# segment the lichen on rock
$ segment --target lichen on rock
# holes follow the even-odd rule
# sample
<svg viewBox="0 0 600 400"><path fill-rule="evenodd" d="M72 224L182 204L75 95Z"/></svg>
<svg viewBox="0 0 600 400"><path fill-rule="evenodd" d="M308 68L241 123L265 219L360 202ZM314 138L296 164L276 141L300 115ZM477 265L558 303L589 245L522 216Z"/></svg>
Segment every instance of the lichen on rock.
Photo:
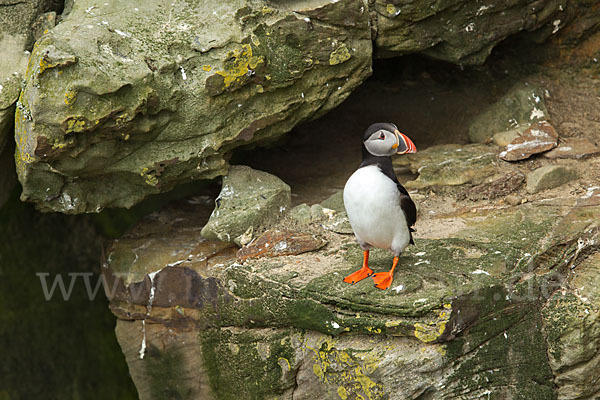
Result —
<svg viewBox="0 0 600 400"><path fill-rule="evenodd" d="M171 217L172 208L138 226L110 247L106 272L109 280L126 279L111 300L111 309L120 319L144 319L151 329L165 330L165 326L181 327L172 336L175 341L189 340L190 331L199 333L200 346L186 363L202 363L201 381L207 383L205 398L270 398L292 396L299 398L384 398L391 392L415 397L427 392L436 398L527 395L531 398L553 398L555 376L576 387L584 382L556 372L565 324L556 319L554 329L546 322L555 317L553 298L573 267L582 268L588 255L596 254L598 234L597 224L590 227L595 206L584 206L571 210L568 206L527 204L516 207L435 217L439 225L461 220L465 223L448 238L416 238L416 245L403 253L392 289L380 292L366 280L355 285L343 284L342 277L362 263L362 250L347 237L324 228L319 220L302 225L328 239L327 247L312 252L272 257L237 259L232 249L198 238L200 227L184 219ZM147 369L164 370L177 348L168 346L156 353L156 367L136 358L141 338L139 334L120 338L138 387L151 378ZM392 258L386 250L371 250L370 266L376 271L388 269ZM145 313L151 283L146 274L154 271L155 296L150 314ZM574 295L591 299L597 295L594 285L580 282L573 286L590 288L587 292L573 291ZM542 322L555 332L547 349L553 356L549 362ZM146 336L148 349L160 348L159 336ZM235 376L249 376L233 393L230 389ZM167 375L162 385L172 386L175 378ZM472 370L481 367L480 379L473 379ZM150 397L154 391L141 389L142 398ZM196 288L187 294L178 287ZM418 377L410 366L419 365ZM185 224L175 231L172 224ZM235 360L235 370L230 367L230 360Z"/></svg>
<svg viewBox="0 0 600 400"><path fill-rule="evenodd" d="M371 43L368 30L368 12L361 12L362 1L316 4L306 7L272 5L267 13L259 3L227 2L199 8L187 4L154 0L143 7L112 1L100 4L78 1L60 23L38 41L32 53L16 117L17 169L23 188L22 199L36 203L40 209L71 213L96 212L106 207L130 207L149 195L169 190L177 184L196 179L209 179L227 172L226 156L234 147L284 134L298 123L323 113L337 105L371 73ZM60 201L68 196L73 202Z"/></svg>

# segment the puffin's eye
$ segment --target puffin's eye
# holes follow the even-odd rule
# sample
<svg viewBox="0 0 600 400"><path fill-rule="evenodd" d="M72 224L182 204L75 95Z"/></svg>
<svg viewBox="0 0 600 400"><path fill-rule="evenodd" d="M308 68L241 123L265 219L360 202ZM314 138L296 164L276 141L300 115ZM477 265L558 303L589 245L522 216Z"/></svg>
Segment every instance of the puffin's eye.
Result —
<svg viewBox="0 0 600 400"><path fill-rule="evenodd" d="M385 133L381 132L379 136L379 139L383 139L381 140L385 139Z"/></svg>

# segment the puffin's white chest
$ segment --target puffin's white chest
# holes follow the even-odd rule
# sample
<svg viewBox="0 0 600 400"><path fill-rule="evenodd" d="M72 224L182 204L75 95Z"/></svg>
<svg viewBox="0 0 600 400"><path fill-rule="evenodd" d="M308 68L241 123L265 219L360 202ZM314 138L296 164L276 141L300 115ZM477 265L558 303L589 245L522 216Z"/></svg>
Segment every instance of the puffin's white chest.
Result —
<svg viewBox="0 0 600 400"><path fill-rule="evenodd" d="M389 249L398 255L409 244L410 236L405 215L400 206L399 193L396 184L381 172L377 166L367 166L358 169L348 180L345 186L343 194L344 204L352 227L358 241L380 248Z"/></svg>

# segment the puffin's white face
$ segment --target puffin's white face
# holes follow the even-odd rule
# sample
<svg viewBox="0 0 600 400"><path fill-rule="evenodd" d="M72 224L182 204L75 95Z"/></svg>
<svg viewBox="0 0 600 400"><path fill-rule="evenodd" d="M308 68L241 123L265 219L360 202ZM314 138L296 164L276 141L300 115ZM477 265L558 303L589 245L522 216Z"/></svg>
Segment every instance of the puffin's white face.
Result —
<svg viewBox="0 0 600 400"><path fill-rule="evenodd" d="M369 152L370 153L375 156L390 156L397 153L398 150L399 140L398 136L393 132L384 129L380 129L369 136L371 137L364 141L364 145Z"/></svg>

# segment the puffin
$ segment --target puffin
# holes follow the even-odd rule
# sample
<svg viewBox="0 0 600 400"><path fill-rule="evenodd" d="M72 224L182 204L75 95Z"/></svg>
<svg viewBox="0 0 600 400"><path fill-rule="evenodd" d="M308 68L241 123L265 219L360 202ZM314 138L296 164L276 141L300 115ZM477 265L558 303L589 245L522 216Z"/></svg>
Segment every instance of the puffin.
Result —
<svg viewBox="0 0 600 400"><path fill-rule="evenodd" d="M364 132L362 151L362 161L359 167L346 182L343 192L343 201L349 220L357 241L363 252L363 263L361 268L343 279L347 283L353 284L372 276L376 288L384 290L390 287L400 255L409 244L414 244L412 234L417 215L416 207L408 192L400 183L394 173L391 156L397 154L416 153L417 149L411 139L399 131L395 124L389 123L374 123ZM373 270L368 267L369 252L372 247L387 249L394 254L392 267L389 271L373 274Z"/></svg>

